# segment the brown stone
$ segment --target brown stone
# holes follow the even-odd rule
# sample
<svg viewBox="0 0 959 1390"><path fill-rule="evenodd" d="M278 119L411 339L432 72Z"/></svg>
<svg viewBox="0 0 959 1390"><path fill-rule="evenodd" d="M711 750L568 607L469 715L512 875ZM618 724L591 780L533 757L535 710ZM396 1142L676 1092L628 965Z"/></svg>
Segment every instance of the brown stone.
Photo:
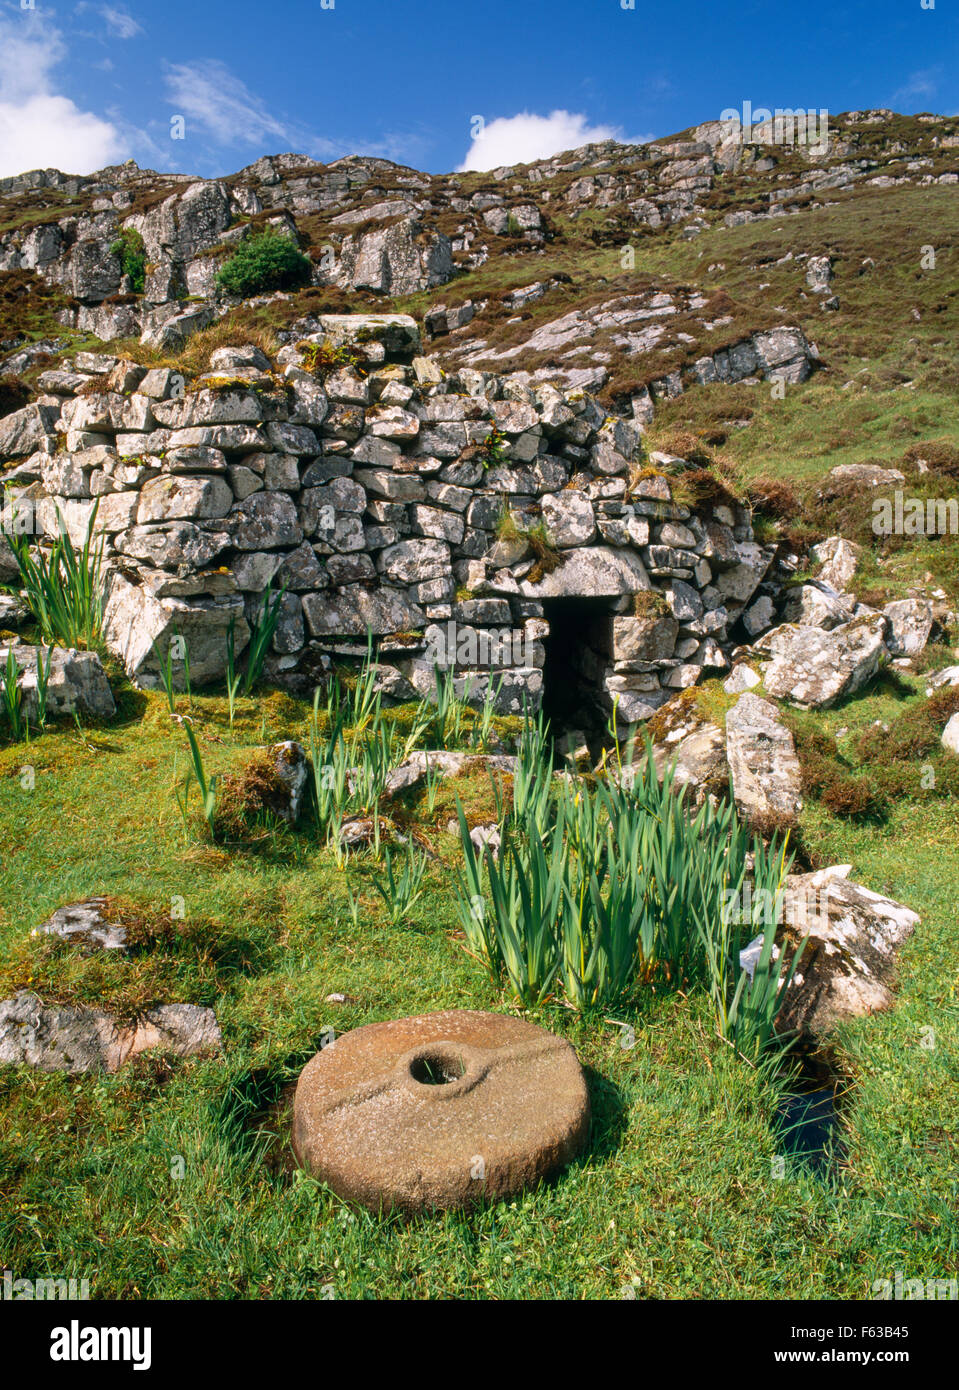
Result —
<svg viewBox="0 0 959 1390"><path fill-rule="evenodd" d="M509 1196L559 1171L583 1148L589 1131L590 1107L584 1074L569 1043L519 1018L466 1010L453 1010L365 1026L343 1035L318 1053L302 1071L295 1095L293 1144L299 1163L343 1197L376 1210L398 1209L408 1213L465 1206Z"/></svg>

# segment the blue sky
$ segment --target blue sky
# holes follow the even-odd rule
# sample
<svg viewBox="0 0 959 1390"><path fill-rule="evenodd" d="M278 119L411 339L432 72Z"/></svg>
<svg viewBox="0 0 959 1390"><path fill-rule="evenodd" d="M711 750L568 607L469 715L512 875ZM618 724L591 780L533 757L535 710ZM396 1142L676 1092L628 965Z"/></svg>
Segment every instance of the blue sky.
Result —
<svg viewBox="0 0 959 1390"><path fill-rule="evenodd" d="M959 112L959 23L954 0L861 0L815 6L750 0L724 4L681 0L553 0L332 0L274 0L164 0L154 4L0 0L0 176L49 165L81 174L128 157L147 167L210 176L230 173L264 154L293 149L327 162L347 153L373 153L434 172L532 159L609 135L628 140L663 136L743 106L842 110L886 105L901 111ZM171 119L182 116L186 138L171 140Z"/></svg>

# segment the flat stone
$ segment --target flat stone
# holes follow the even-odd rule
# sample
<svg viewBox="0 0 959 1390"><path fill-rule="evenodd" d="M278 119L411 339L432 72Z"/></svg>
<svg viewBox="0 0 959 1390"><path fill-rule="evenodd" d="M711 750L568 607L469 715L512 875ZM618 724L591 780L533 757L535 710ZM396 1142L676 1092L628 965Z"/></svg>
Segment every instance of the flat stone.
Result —
<svg viewBox="0 0 959 1390"><path fill-rule="evenodd" d="M212 1009L188 1004L163 1005L140 1015L136 1023L122 1024L115 1017L97 1010L53 1005L45 1006L37 995L23 991L14 998L0 1002L0 1063L32 1066L43 1071L63 1071L74 1073L93 1071L114 1072L131 1057L148 1050L159 1049L181 1056L218 1050L222 1037Z"/></svg>
<svg viewBox="0 0 959 1390"><path fill-rule="evenodd" d="M126 946L126 928L118 923L111 923L104 914L108 905L106 898L93 898L57 908L46 921L33 931L30 935L53 935L77 944L89 950L124 950Z"/></svg>
<svg viewBox="0 0 959 1390"><path fill-rule="evenodd" d="M318 1053L301 1072L294 1104L293 1147L300 1164L342 1197L375 1210L398 1209L407 1213L464 1207L513 1195L564 1168L587 1143L591 1110L584 1074L569 1043L519 1018L465 1010L455 1010L368 1025L346 1034Z"/></svg>
<svg viewBox="0 0 959 1390"><path fill-rule="evenodd" d="M651 587L650 580L640 558L632 552L597 546L587 546L567 552L564 562L537 582L522 581L521 594L527 598L546 598L568 596L586 597L617 596L645 591Z"/></svg>

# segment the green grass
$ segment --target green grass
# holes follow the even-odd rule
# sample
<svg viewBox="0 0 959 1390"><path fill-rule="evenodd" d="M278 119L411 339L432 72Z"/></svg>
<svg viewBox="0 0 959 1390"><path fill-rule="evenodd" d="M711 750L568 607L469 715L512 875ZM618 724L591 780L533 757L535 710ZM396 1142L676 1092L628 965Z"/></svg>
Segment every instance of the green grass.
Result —
<svg viewBox="0 0 959 1390"><path fill-rule="evenodd" d="M551 1185L487 1210L402 1221L356 1213L288 1163L288 1085L317 1046L321 1031L447 1007L508 1007L463 948L449 882L459 845L446 829L458 794L471 821L490 817L492 793L481 775L442 785L430 816L423 791L406 805L440 859L429 867L411 920L394 927L373 883L377 865L360 857L341 873L308 832L269 834L248 848L211 846L199 827L186 837L172 793L174 757L183 776L185 742L160 697L125 693L112 728L50 730L30 746L36 790L21 790L22 746L0 749L0 835L5 848L0 913L5 995L28 980L47 997L91 999L122 1012L180 998L214 1004L225 1035L222 1056L176 1062L148 1055L113 1076L73 1078L0 1068L0 1251L19 1278L65 1271L91 1280L93 1297L320 1297L332 1287L337 1297L617 1298L629 1283L641 1298L868 1298L872 1281L895 1273L946 1277L957 1265L956 1181L959 922L953 897L959 869L954 801L901 802L886 827L849 825L810 805L802 818L805 840L824 861L852 861L857 878L921 911L923 924L903 953L897 1008L842 1028L836 1043L852 1079L842 1121L849 1159L835 1180L821 1180L790 1159L783 1180L772 1179L776 1093L714 1037L707 997L646 994L612 1020L546 1005L531 1017L571 1040L588 1072L594 1112L593 1138L585 1156ZM105 892L134 905L145 923L131 958L103 964L26 936L60 903ZM195 727L210 772L232 770L262 740L306 735L308 709L282 695L240 701L232 737L224 700L198 696ZM882 687L823 719L833 729L894 713L915 698ZM186 921L169 931L171 898L186 901ZM919 1047L926 1026L935 1028L936 1051ZM623 1048L621 1022L634 1026L635 1047ZM348 996L345 1005L323 1003L333 991ZM349 893L362 904L354 927Z"/></svg>

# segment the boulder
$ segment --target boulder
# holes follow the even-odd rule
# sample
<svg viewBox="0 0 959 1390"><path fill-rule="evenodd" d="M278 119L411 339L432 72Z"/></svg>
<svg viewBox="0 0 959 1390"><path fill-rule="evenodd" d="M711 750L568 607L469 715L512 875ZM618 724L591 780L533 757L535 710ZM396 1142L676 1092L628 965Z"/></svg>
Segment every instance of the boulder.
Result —
<svg viewBox="0 0 959 1390"><path fill-rule="evenodd" d="M753 688L761 682L761 677L746 662L740 662L735 665L731 674L723 683L723 688L726 693L732 695L739 695Z"/></svg>
<svg viewBox="0 0 959 1390"><path fill-rule="evenodd" d="M654 745L654 762L661 779L667 766L674 765L674 779L677 786L687 787L693 804L699 807L709 794L722 794L729 786L729 769L726 754L726 737L722 728L707 718L698 710L693 710L680 726L670 731L663 741Z"/></svg>
<svg viewBox="0 0 959 1390"><path fill-rule="evenodd" d="M791 591L783 610L782 617L785 622L826 629L832 629L851 620L855 613L857 602L851 595L841 594L824 582L815 579Z"/></svg>
<svg viewBox="0 0 959 1390"><path fill-rule="evenodd" d="M101 661L97 653L72 649L38 647L19 644L0 646L0 666L6 666L10 650L20 671L18 683L23 695L27 715L31 719L38 718L38 665L41 661L45 672L49 663L46 709L48 717L69 717L81 715L96 719L110 719L116 712L115 701Z"/></svg>
<svg viewBox="0 0 959 1390"><path fill-rule="evenodd" d="M859 690L876 675L885 652L884 642L886 619L880 615L860 617L829 631L800 625L782 625L763 637L754 645L757 651L769 657L762 667L764 685L768 694L810 708L830 706Z"/></svg>
<svg viewBox="0 0 959 1390"><path fill-rule="evenodd" d="M879 487L895 487L905 483L905 475L897 469L887 469L874 464L861 463L855 464L839 465L830 470L827 474L819 494L822 499L827 500L838 495L850 486L872 489Z"/></svg>
<svg viewBox="0 0 959 1390"><path fill-rule="evenodd" d="M788 877L784 905L786 951L789 957L805 934L810 938L787 992L776 1025L780 1030L819 1035L849 1019L891 1007L897 953L919 924L919 916L903 905L848 880L848 865Z"/></svg>
<svg viewBox="0 0 959 1390"><path fill-rule="evenodd" d="M888 621L885 646L893 657L914 657L920 655L927 645L933 624L933 609L931 601L912 598L889 603L881 610Z"/></svg>
<svg viewBox="0 0 959 1390"><path fill-rule="evenodd" d="M180 635L187 644L192 681L201 684L221 677L226 670L227 632L233 620L235 652L237 657L246 646L250 635L241 594L230 593L209 597L163 594L163 584L170 576L157 576L148 582L133 583L124 573L116 572L112 579L105 608L103 630L104 639L123 661L130 679L146 688L158 689L161 684L155 646L165 658L171 639ZM183 667L174 662L174 681L183 682Z"/></svg>
<svg viewBox="0 0 959 1390"><path fill-rule="evenodd" d="M783 326L760 333L754 334L751 340L759 365L769 379L777 379L792 383L799 383L806 380L813 371L813 358L811 349L801 329Z"/></svg>
<svg viewBox="0 0 959 1390"><path fill-rule="evenodd" d="M833 276L831 259L828 255L810 257L807 262L805 279L807 284L814 294L827 294Z"/></svg>
<svg viewBox="0 0 959 1390"><path fill-rule="evenodd" d="M800 793L801 769L791 732L782 725L776 705L746 691L726 716L726 750L737 808L745 820L761 821L767 818L794 821L802 805Z"/></svg>
<svg viewBox="0 0 959 1390"><path fill-rule="evenodd" d="M817 578L838 592L844 592L855 574L858 565L859 547L840 536L834 536L825 539L810 550L810 558L821 566Z"/></svg>

